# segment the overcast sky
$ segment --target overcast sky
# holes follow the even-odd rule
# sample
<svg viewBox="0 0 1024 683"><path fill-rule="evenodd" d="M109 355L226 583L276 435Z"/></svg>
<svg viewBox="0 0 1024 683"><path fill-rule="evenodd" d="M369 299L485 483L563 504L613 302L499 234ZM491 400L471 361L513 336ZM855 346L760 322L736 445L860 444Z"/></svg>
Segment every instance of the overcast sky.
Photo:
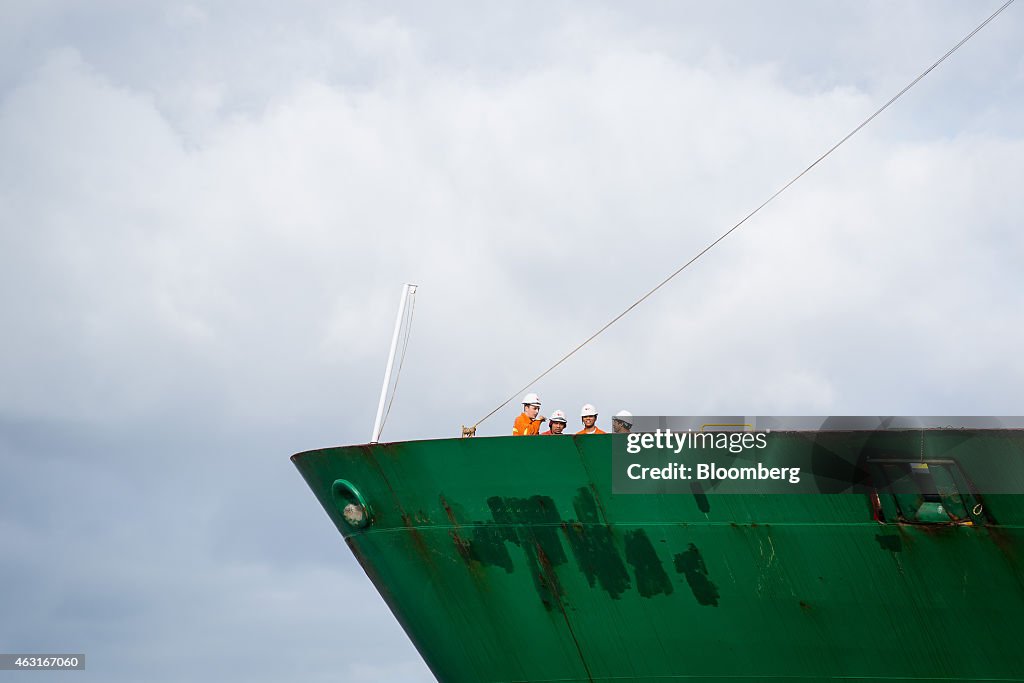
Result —
<svg viewBox="0 0 1024 683"><path fill-rule="evenodd" d="M989 2L338 3L334 2L178 4L17 0L0 7L0 651L86 652L85 674L37 674L41 679L119 682L182 680L428 682L431 676L287 458L296 451L368 440L402 281L420 284L411 341L385 440L456 436L738 220L928 66L1001 3ZM546 412L596 403L603 425L621 407L639 414L1023 414L1024 206L1024 7L1013 6L875 122L708 256L537 386ZM513 404L480 426L485 435L507 434L519 407Z"/></svg>

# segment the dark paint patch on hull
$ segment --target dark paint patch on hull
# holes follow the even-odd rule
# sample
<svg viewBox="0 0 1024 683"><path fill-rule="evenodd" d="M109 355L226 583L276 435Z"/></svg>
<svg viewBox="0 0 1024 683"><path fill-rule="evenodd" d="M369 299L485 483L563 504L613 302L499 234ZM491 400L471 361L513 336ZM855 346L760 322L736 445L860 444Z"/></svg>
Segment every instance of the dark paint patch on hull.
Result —
<svg viewBox="0 0 1024 683"><path fill-rule="evenodd" d="M709 579L706 565L697 547L691 543L688 550L675 556L675 567L677 572L685 575L686 580L699 604L709 606L718 606L719 593L716 585Z"/></svg>

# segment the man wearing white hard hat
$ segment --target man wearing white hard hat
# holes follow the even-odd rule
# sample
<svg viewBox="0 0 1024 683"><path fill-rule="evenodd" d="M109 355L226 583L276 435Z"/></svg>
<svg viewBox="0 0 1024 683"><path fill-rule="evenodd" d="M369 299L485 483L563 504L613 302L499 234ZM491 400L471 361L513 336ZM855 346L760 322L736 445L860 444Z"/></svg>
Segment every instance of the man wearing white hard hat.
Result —
<svg viewBox="0 0 1024 683"><path fill-rule="evenodd" d="M597 416L598 416L597 409L591 404L585 404L581 410L581 417L584 428L576 434L605 434L605 432L596 426Z"/></svg>
<svg viewBox="0 0 1024 683"><path fill-rule="evenodd" d="M612 418L613 433L630 433L633 421L633 415L629 411L621 410Z"/></svg>
<svg viewBox="0 0 1024 683"><path fill-rule="evenodd" d="M541 402L537 394L532 392L525 395L523 399L523 412L515 420L512 433L513 436L531 435L535 435L539 434L541 424L545 421L544 417L539 415Z"/></svg>
<svg viewBox="0 0 1024 683"><path fill-rule="evenodd" d="M549 424L549 430L541 433L541 435L558 435L563 433L563 431L567 425L567 418L564 412L560 410L554 410L548 420Z"/></svg>

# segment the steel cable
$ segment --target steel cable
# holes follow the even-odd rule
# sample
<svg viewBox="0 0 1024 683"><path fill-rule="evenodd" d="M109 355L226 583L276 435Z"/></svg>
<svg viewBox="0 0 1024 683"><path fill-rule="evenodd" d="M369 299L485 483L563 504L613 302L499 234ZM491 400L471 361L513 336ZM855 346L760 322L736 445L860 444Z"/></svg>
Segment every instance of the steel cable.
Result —
<svg viewBox="0 0 1024 683"><path fill-rule="evenodd" d="M647 299L735 231L862 129L942 63L1012 4L1016 0L1008 0L987 18L884 104L825 152L737 223L705 247L689 260L585 340L570 351L550 367L513 394L474 424L473 429L507 405L517 396L531 387Z"/></svg>

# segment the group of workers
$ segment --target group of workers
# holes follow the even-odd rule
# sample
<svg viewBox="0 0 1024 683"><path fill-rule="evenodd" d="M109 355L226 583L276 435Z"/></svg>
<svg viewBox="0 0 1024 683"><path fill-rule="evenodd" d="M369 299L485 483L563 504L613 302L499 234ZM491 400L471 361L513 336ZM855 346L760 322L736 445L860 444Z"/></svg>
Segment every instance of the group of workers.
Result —
<svg viewBox="0 0 1024 683"><path fill-rule="evenodd" d="M558 435L563 433L567 425L566 413L561 410L554 410L549 418L540 415L541 402L537 393L527 393L523 399L523 411L515 420L512 432L512 436L541 435ZM596 425L598 414L597 409L591 404L585 404L582 408L580 414L583 428L575 434L606 434ZM612 418L612 425L613 433L630 433L633 421L633 416L630 412L622 410ZM549 424L549 429L543 432L539 431L546 420Z"/></svg>

